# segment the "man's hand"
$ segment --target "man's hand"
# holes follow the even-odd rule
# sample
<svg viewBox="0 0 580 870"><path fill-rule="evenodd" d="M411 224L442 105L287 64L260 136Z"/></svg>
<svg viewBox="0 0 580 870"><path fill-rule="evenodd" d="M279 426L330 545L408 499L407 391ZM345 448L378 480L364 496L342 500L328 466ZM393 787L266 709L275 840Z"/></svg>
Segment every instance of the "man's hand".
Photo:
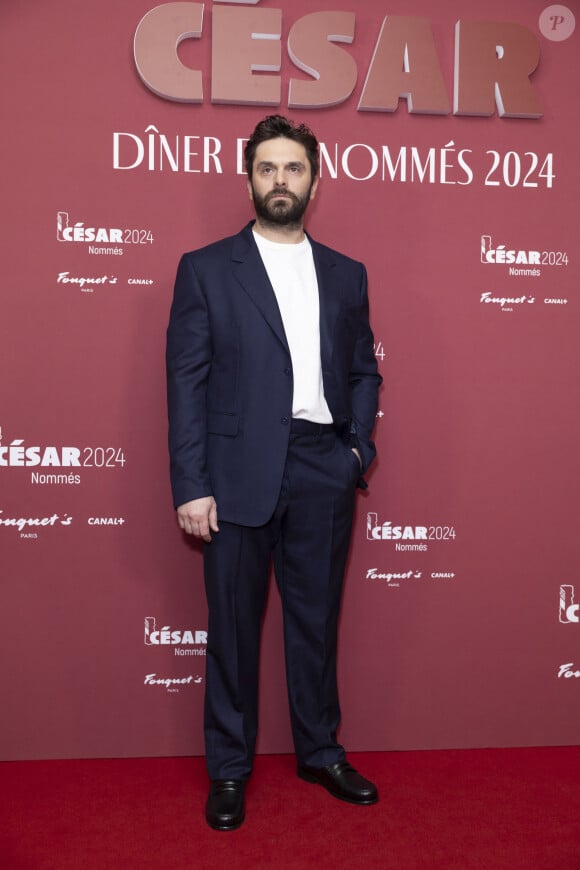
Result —
<svg viewBox="0 0 580 870"><path fill-rule="evenodd" d="M177 515L178 523L181 529L197 538L201 538L206 542L211 542L210 528L214 533L219 531L217 520L217 506L213 496L208 496L190 501L182 505L177 508Z"/></svg>

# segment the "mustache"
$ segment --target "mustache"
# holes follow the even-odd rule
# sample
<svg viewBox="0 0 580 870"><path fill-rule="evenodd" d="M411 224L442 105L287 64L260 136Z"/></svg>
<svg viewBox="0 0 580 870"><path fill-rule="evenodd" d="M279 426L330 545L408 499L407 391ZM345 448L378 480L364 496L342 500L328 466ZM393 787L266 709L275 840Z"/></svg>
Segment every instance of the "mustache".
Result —
<svg viewBox="0 0 580 870"><path fill-rule="evenodd" d="M265 202L267 202L274 197L278 195L283 194L289 197L292 201L297 202L299 198L293 193L285 188L281 187L279 188L275 188L267 194L265 198Z"/></svg>

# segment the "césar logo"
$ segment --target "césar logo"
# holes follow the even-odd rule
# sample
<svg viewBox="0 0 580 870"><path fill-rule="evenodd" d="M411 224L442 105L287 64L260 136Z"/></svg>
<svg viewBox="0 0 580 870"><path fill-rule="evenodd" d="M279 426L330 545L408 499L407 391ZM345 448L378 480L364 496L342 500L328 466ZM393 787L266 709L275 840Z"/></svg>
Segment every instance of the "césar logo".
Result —
<svg viewBox="0 0 580 870"><path fill-rule="evenodd" d="M395 112L401 98L406 98L409 112L421 114L492 116L496 108L500 117L540 118L543 111L529 79L540 61L540 44L534 32L518 23L458 20L455 25L454 86L452 109L429 20L416 16L387 15L378 25L378 35L366 71L357 111ZM249 0L243 7L238 0L223 0L212 7L211 32L211 103L277 106L282 103L282 9L256 7L261 0ZM337 105L348 99L355 89L359 75L356 60L345 46L355 41L356 12L347 11L312 11L290 25L286 51L292 64L310 78L288 78L287 105L293 108L317 108ZM142 82L160 98L187 103L204 103L202 71L183 64L177 48L184 40L204 38L204 3L169 2L152 8L139 22L134 39L134 61Z"/></svg>
<svg viewBox="0 0 580 870"><path fill-rule="evenodd" d="M155 617L146 617L144 624L144 641L145 645L193 645L191 644L203 645L207 644L207 631L201 630L172 630L168 624L159 629L156 628L156 621Z"/></svg>
<svg viewBox="0 0 580 870"><path fill-rule="evenodd" d="M579 623L580 619L579 615L580 605L574 602L574 597L575 593L574 586L570 585L560 585L559 608L559 621L562 623Z"/></svg>

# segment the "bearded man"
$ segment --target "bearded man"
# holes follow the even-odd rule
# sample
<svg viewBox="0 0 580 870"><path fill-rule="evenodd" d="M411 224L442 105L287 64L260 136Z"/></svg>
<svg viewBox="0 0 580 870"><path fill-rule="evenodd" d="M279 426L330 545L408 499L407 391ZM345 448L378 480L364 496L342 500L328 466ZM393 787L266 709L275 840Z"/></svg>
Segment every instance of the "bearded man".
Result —
<svg viewBox="0 0 580 870"><path fill-rule="evenodd" d="M349 546L356 486L366 487L363 476L375 456L372 434L380 382L369 321L365 266L312 240L304 231L304 215L319 186L318 141L307 127L273 114L258 124L244 149L249 193L257 217L238 234L182 256L178 270L167 338L169 437L172 490L180 528L204 542L204 578L209 611L204 729L210 787L205 819L215 830L232 830L245 819L245 785L252 771L257 731L259 639L271 559L282 602L287 686L298 777L321 785L336 798L367 806L378 801L377 789L348 763L337 737L340 715L336 670L337 630L343 576Z"/></svg>

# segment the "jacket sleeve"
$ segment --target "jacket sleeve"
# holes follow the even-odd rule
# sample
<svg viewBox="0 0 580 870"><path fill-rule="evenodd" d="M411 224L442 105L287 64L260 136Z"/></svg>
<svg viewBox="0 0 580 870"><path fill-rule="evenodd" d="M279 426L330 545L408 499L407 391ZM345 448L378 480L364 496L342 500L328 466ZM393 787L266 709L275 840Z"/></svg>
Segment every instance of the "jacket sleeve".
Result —
<svg viewBox="0 0 580 870"><path fill-rule="evenodd" d="M166 358L170 469L173 498L175 507L191 500L212 494L206 459L207 426L206 391L212 356L212 350L207 300L195 270L192 255L184 254L178 267L167 335Z"/></svg>
<svg viewBox="0 0 580 870"><path fill-rule="evenodd" d="M352 415L350 431L352 445L358 448L361 455L362 463L360 487L367 488L361 477L366 471L376 455L376 448L370 437L375 424L378 401L378 390L383 378L379 375L374 348L374 339L369 320L369 310L366 269L362 266L360 290L360 315L358 332L349 375L349 385L351 400Z"/></svg>

